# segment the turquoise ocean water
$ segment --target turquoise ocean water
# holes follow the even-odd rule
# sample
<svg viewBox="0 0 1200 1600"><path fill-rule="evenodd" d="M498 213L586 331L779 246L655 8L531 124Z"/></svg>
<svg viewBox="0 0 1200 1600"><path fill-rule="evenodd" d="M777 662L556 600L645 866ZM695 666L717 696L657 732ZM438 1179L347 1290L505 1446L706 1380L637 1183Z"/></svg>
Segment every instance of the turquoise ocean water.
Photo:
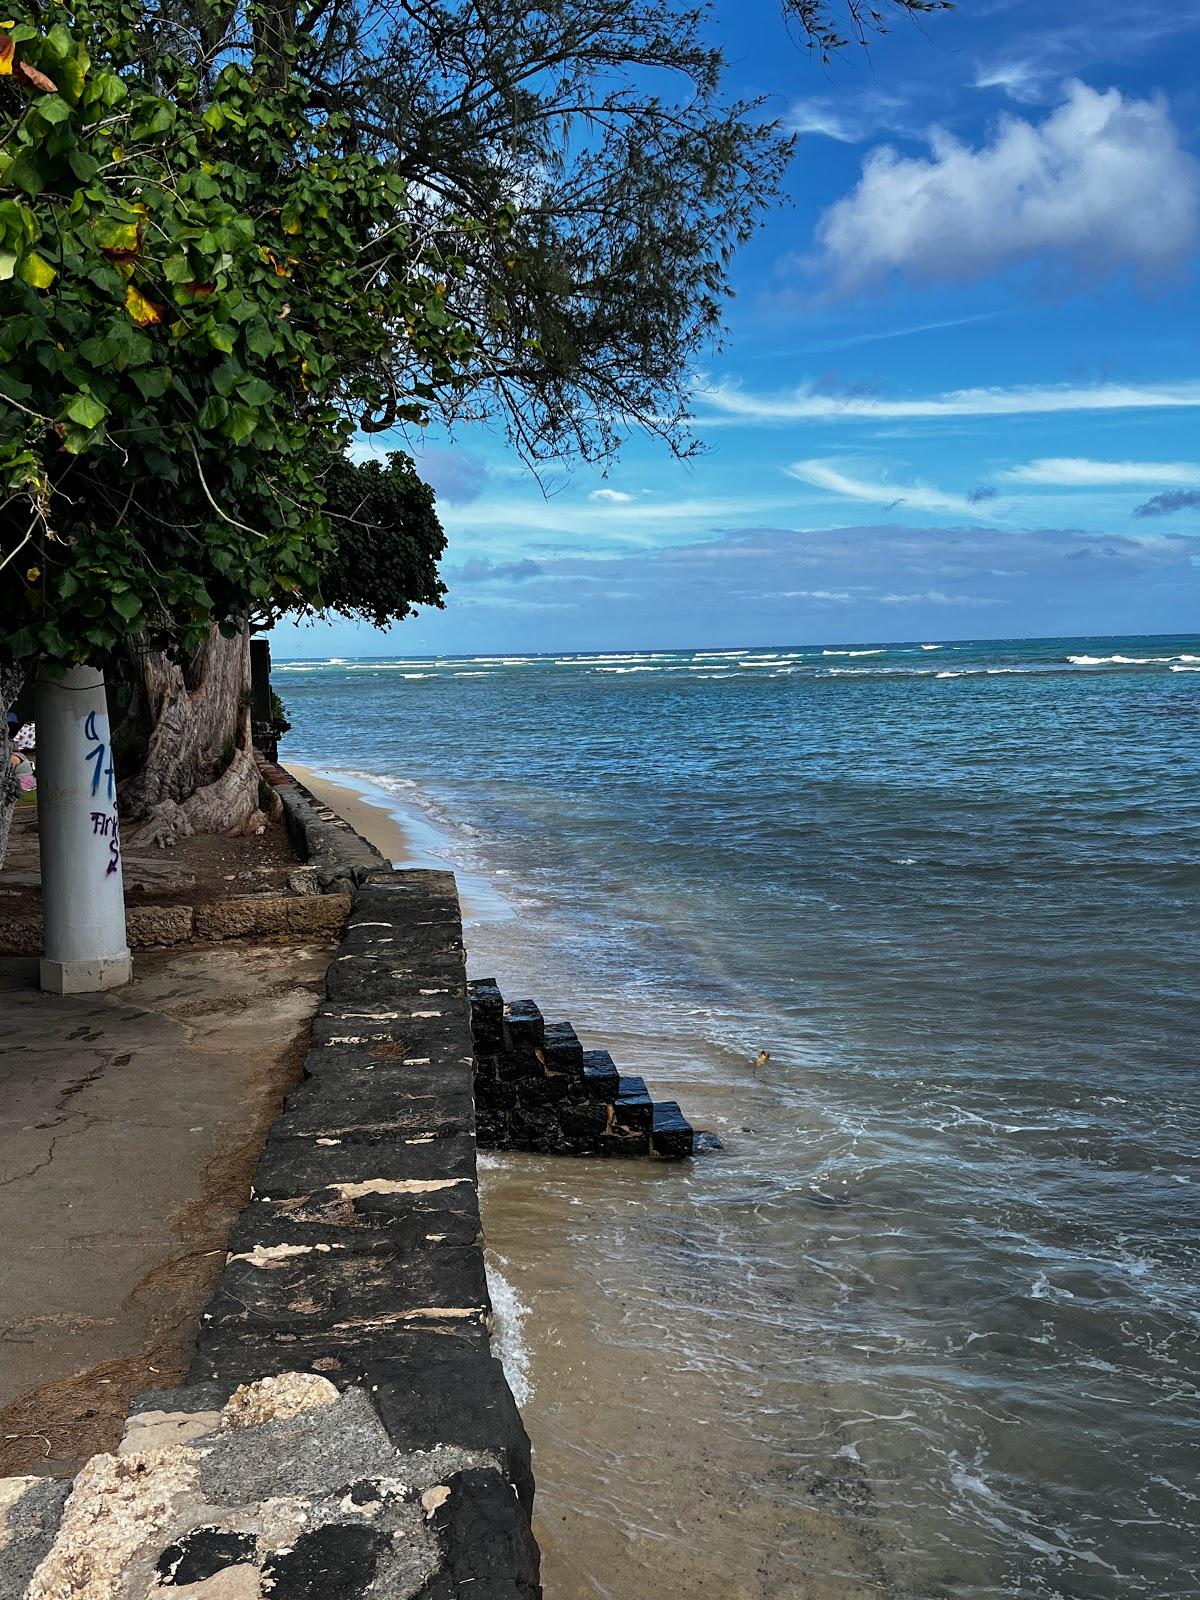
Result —
<svg viewBox="0 0 1200 1600"><path fill-rule="evenodd" d="M598 1341L660 1371L662 1403L708 1432L691 1456L686 1423L675 1443L675 1471L702 1470L748 1508L737 1529L679 1503L629 1537L642 1572L671 1571L671 1541L702 1550L714 1595L1046 1596L1069 1600L1200 1595L1200 1295L1200 959L1200 636L897 644L593 655L276 662L276 683L295 725L280 754L350 778L410 821L422 855L455 865L471 905L470 965L567 1018L719 1133L727 1148L683 1172L592 1171L574 1212L569 1164L536 1166L561 1236L589 1263L580 1303ZM509 1239L535 1379L528 1415L547 1464L544 1493L580 1515L597 1467L566 1448L586 1409L564 1381L537 1397L538 1281ZM570 1593L641 1593L604 1579L601 1556L572 1572ZM805 1535L832 1518L857 1531L847 1546ZM644 1502L648 1494L633 1459L619 1465Z"/></svg>

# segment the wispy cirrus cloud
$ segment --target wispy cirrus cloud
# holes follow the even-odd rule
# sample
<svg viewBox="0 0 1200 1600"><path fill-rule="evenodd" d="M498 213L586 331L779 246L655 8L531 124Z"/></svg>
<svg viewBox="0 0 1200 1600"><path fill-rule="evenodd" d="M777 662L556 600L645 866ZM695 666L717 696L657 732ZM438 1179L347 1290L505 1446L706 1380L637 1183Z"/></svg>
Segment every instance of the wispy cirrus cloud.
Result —
<svg viewBox="0 0 1200 1600"><path fill-rule="evenodd" d="M783 393L756 393L734 385L720 384L697 393L696 399L720 417L756 424L772 422L861 420L924 420L1190 408L1200 407L1200 379L1176 383L1156 384L1107 382L1088 385L1061 384L963 388L926 396L904 398L852 392L843 393L811 383Z"/></svg>
<svg viewBox="0 0 1200 1600"><path fill-rule="evenodd" d="M929 156L909 157L886 145L868 153L857 187L825 211L816 228L822 263L837 289L861 290L898 272L920 282L971 281L1030 259L1065 259L1072 268L1070 287L1129 266L1147 280L1177 271L1189 257L1200 228L1200 164L1182 145L1164 99L1138 99L1113 88L1102 93L1073 80L1062 103L1039 124L1009 115L1001 119L990 141L973 148L939 127L929 130Z"/></svg>
<svg viewBox="0 0 1200 1600"><path fill-rule="evenodd" d="M793 462L784 469L788 476L811 486L861 502L878 505L891 509L902 505L908 509L951 513L974 517L983 515L969 496L957 496L922 484L903 485L858 477L845 472L827 460L810 459Z"/></svg>
<svg viewBox="0 0 1200 1600"><path fill-rule="evenodd" d="M1159 483L1169 485L1200 485L1200 465L1182 462L1103 461L1086 458L1057 457L1039 459L1007 469L1001 475L1005 480L1029 485L1063 487L1118 487Z"/></svg>
<svg viewBox="0 0 1200 1600"><path fill-rule="evenodd" d="M908 593L887 593L880 596L880 603L886 605L925 605L975 608L1009 604L1003 597L959 594L950 594L938 589L928 589L923 591Z"/></svg>
<svg viewBox="0 0 1200 1600"><path fill-rule="evenodd" d="M542 575L544 571L542 564L529 558L509 562L495 563L483 557L471 557L458 568L448 569L447 576L452 584L509 583L523 583Z"/></svg>
<svg viewBox="0 0 1200 1600"><path fill-rule="evenodd" d="M908 101L898 95L876 89L870 89L845 94L804 97L794 102L783 119L787 130L802 137L816 136L847 144L859 143L880 132L902 132L911 123L912 115Z"/></svg>

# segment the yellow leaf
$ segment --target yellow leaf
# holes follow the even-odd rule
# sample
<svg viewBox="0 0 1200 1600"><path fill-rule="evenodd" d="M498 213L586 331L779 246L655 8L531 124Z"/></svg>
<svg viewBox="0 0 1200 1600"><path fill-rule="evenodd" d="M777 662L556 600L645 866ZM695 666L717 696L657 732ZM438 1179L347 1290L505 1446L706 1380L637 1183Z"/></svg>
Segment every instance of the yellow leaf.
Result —
<svg viewBox="0 0 1200 1600"><path fill-rule="evenodd" d="M103 253L112 261L128 261L137 256L141 242L141 225L136 223L118 223L101 219L95 226L97 242Z"/></svg>
<svg viewBox="0 0 1200 1600"><path fill-rule="evenodd" d="M127 287L125 295L125 308L134 321L143 326L163 322L165 315L164 308L151 300L131 283Z"/></svg>
<svg viewBox="0 0 1200 1600"><path fill-rule="evenodd" d="M0 38L0 76L11 76L13 71L13 60L15 49L13 41L8 38Z"/></svg>
<svg viewBox="0 0 1200 1600"><path fill-rule="evenodd" d="M301 231L301 223L298 217L294 216L285 220L283 224L283 231L285 235L298 235Z"/></svg>
<svg viewBox="0 0 1200 1600"><path fill-rule="evenodd" d="M28 284L36 289L47 289L53 284L58 270L35 251L28 251L22 259L18 269L19 276Z"/></svg>

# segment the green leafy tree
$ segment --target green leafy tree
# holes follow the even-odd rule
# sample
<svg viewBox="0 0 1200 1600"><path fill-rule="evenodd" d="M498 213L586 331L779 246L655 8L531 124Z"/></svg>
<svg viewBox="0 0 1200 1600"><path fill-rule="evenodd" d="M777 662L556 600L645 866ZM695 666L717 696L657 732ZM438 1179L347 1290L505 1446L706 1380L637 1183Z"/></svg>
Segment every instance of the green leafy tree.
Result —
<svg viewBox="0 0 1200 1600"><path fill-rule="evenodd" d="M392 452L384 462L373 460L357 463L344 456L332 457L321 475L333 545L322 570L321 599L325 609L381 627L411 615L418 605L440 607L446 590L438 575L438 564L447 542L435 509L433 490L418 475L410 457Z"/></svg>
<svg viewBox="0 0 1200 1600"><path fill-rule="evenodd" d="M140 677L134 718L149 726L146 763L123 797L131 816L152 817L160 837L194 825L242 825L235 796L255 795L246 722L228 759L231 694L220 695L197 721L197 684L212 679L217 661L244 657L245 619L256 612L320 605L322 570L336 548L325 507L323 463L381 409L420 422L436 385L451 383L474 337L445 307L456 264L442 256L453 223L436 240L416 238L406 215L405 181L370 152L348 150L339 117L312 114L303 85L275 62L229 60L207 77L166 56L160 62L169 96L138 65L139 7L99 0L47 28L31 11L0 31L0 73L4 89L0 195L0 649L7 661L56 665L105 660L132 640ZM221 778L225 786L189 819L179 805Z"/></svg>

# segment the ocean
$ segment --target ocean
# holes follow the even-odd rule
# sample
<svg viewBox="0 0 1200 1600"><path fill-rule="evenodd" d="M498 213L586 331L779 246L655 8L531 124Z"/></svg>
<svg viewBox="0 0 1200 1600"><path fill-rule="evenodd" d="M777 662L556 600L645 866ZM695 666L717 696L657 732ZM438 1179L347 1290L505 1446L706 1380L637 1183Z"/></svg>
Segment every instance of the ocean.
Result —
<svg viewBox="0 0 1200 1600"><path fill-rule="evenodd" d="M505 1354L534 1442L547 1597L849 1600L855 1596L1165 1600L1200 1594L1200 1293L1200 1058L1200 636L781 646L759 649L276 662L275 683L295 724L280 753L340 777L408 824L415 861L454 866L467 904L468 970L539 1003L722 1139L724 1150L681 1166L485 1156L484 1208Z"/></svg>

